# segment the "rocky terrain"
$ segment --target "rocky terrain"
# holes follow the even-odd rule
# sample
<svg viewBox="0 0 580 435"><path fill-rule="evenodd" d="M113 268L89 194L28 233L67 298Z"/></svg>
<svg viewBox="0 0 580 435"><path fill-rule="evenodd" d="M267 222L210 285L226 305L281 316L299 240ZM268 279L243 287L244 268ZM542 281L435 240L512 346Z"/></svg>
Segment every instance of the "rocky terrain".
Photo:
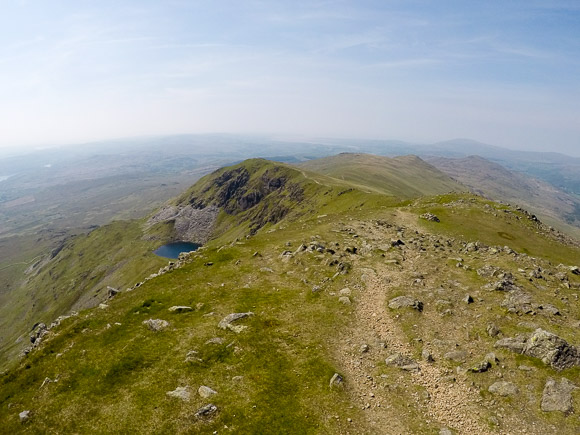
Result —
<svg viewBox="0 0 580 435"><path fill-rule="evenodd" d="M181 210L207 210L214 218L206 220L212 231L205 246L125 286L112 286L99 306L33 329L31 343L18 365L0 377L0 418L9 432L37 432L244 433L511 434L578 433L580 394L580 305L580 248L578 242L541 223L533 213L462 192L402 199L349 186L348 182L261 161L251 161L211 174L143 224L144 237L174 237L179 228L196 228Z"/></svg>

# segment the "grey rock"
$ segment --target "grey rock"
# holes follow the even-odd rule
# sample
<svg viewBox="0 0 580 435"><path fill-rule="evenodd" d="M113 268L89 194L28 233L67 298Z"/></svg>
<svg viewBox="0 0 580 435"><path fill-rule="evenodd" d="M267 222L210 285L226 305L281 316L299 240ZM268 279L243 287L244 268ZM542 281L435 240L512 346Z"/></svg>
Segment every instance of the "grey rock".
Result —
<svg viewBox="0 0 580 435"><path fill-rule="evenodd" d="M502 381L498 381L500 382L496 382L489 387L488 390L490 393L504 397L510 396L514 396L519 394L519 390L516 385L510 382Z"/></svg>
<svg viewBox="0 0 580 435"><path fill-rule="evenodd" d="M238 325L233 325L232 323L244 318L250 317L255 314L252 312L248 312L244 313L233 313L228 315L224 318L218 323L218 327L225 330L230 330L236 333L239 333L248 327L244 326Z"/></svg>
<svg viewBox="0 0 580 435"><path fill-rule="evenodd" d="M539 306L538 309L542 310L542 312L550 315L561 315L560 310L559 312L558 308L553 305L549 304L543 304Z"/></svg>
<svg viewBox="0 0 580 435"><path fill-rule="evenodd" d="M167 321L160 319L149 319L142 322L149 329L152 331L157 332L161 331L165 329L170 325Z"/></svg>
<svg viewBox="0 0 580 435"><path fill-rule="evenodd" d="M440 222L440 219L435 215L429 212L428 212L421 215L420 214L420 218L430 221L435 222Z"/></svg>
<svg viewBox="0 0 580 435"><path fill-rule="evenodd" d="M480 373L488 371L491 367L491 364L487 359L468 369L468 371L472 372L473 373Z"/></svg>
<svg viewBox="0 0 580 435"><path fill-rule="evenodd" d="M344 288L340 290L339 293L342 296L350 296L351 294L351 290L348 288Z"/></svg>
<svg viewBox="0 0 580 435"><path fill-rule="evenodd" d="M458 350L454 351L448 352L444 354L444 358L450 360L457 362L465 362L465 359L466 361L468 355L466 351Z"/></svg>
<svg viewBox="0 0 580 435"><path fill-rule="evenodd" d="M183 387L177 387L175 390L167 392L166 395L170 397L177 398L184 401L188 402L190 399L190 393L189 388L190 387L187 386Z"/></svg>
<svg viewBox="0 0 580 435"><path fill-rule="evenodd" d="M339 302L345 305L350 305L351 303L351 301L349 297L347 296L342 296L338 298Z"/></svg>
<svg viewBox="0 0 580 435"><path fill-rule="evenodd" d="M20 412L19 415L20 422L23 423L29 420L31 411L27 410Z"/></svg>
<svg viewBox="0 0 580 435"><path fill-rule="evenodd" d="M212 416L218 412L218 407L213 404L208 404L198 409L195 414L195 417L200 418L208 418Z"/></svg>
<svg viewBox="0 0 580 435"><path fill-rule="evenodd" d="M393 309L410 308L414 309L420 312L423 310L423 303L420 301L408 296L400 296L393 299L389 302L388 306Z"/></svg>
<svg viewBox="0 0 580 435"><path fill-rule="evenodd" d="M494 324L493 323L489 323L487 327L487 332L490 337L495 337L501 333L500 329Z"/></svg>
<svg viewBox="0 0 580 435"><path fill-rule="evenodd" d="M397 367L403 370L410 371L419 371L420 369L419 365L411 358L407 356L403 355L399 353L396 353L386 358L385 362L387 366L392 366Z"/></svg>
<svg viewBox="0 0 580 435"><path fill-rule="evenodd" d="M547 412L559 411L563 413L568 414L573 412L572 390L578 388L567 379L563 377L559 383L552 378L548 378L543 391L543 395L541 401L541 410Z"/></svg>
<svg viewBox="0 0 580 435"><path fill-rule="evenodd" d="M198 394L203 398L207 398L213 395L217 394L217 392L211 388L203 385L198 388Z"/></svg>
<svg viewBox="0 0 580 435"><path fill-rule="evenodd" d="M223 338L219 337L215 337L210 339L204 344L215 344L220 345L224 343L225 341Z"/></svg>
<svg viewBox="0 0 580 435"><path fill-rule="evenodd" d="M360 351L362 353L367 353L370 349L369 345L367 344L363 344L362 346L361 344Z"/></svg>
<svg viewBox="0 0 580 435"><path fill-rule="evenodd" d="M170 313L171 312L180 313L186 312L193 311L193 308L188 306L173 306L169 308Z"/></svg>
<svg viewBox="0 0 580 435"><path fill-rule="evenodd" d="M464 297L463 301L467 304L470 304L474 302L474 300L472 296L468 294Z"/></svg>
<svg viewBox="0 0 580 435"><path fill-rule="evenodd" d="M331 377L329 385L330 388L342 387L344 386L344 382L343 378L340 374L336 373Z"/></svg>
<svg viewBox="0 0 580 435"><path fill-rule="evenodd" d="M526 314L534 312L534 306L532 305L531 296L527 293L523 291L519 290L514 290L508 294L504 300L500 305L505 308L510 312L521 314Z"/></svg>
<svg viewBox="0 0 580 435"><path fill-rule="evenodd" d="M516 353L521 354L523 353L526 341L526 337L521 335L511 338L509 337L498 340L495 344L495 347L500 348L504 348Z"/></svg>
<svg viewBox="0 0 580 435"><path fill-rule="evenodd" d="M427 349L423 349L422 353L422 357L424 361L431 363L435 361L434 358L431 353Z"/></svg>
<svg viewBox="0 0 580 435"><path fill-rule="evenodd" d="M494 352L491 352L485 355L485 361L489 362L491 364L495 364L499 363L499 360Z"/></svg>
<svg viewBox="0 0 580 435"><path fill-rule="evenodd" d="M542 329L538 329L534 331L526 342L523 351L524 354L532 357L540 358L544 363L553 367L559 370L580 365L580 353L577 348L568 344L565 340L558 336Z"/></svg>
<svg viewBox="0 0 580 435"><path fill-rule="evenodd" d="M443 428L441 428L439 432L439 435L453 435L453 432L449 429L445 427Z"/></svg>
<svg viewBox="0 0 580 435"><path fill-rule="evenodd" d="M577 266L571 266L570 269L571 273L575 274L576 275L580 275L580 268Z"/></svg>

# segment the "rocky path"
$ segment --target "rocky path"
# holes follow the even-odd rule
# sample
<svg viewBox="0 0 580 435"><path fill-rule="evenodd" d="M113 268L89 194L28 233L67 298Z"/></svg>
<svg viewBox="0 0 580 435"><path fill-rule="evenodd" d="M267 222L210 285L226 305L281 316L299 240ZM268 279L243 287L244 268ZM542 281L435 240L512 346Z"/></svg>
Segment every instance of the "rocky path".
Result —
<svg viewBox="0 0 580 435"><path fill-rule="evenodd" d="M393 269L383 270L360 269L365 284L361 289L355 304L356 330L351 331L349 337L342 340L344 344L340 350L350 387L360 399L360 406L365 409L368 422L374 433L389 434L411 433L408 423L400 411L389 406L388 389L389 380L385 383L382 379L373 379L372 375L377 364L382 364L385 357L394 353L400 353L411 356L411 347L392 314L387 311L387 285L397 285L403 281ZM486 434L492 432L478 420L477 403L481 401L480 396L463 382L450 382L444 380L446 373L432 363L417 361L421 369L415 373L402 372L396 383L411 391L413 385L424 387L428 394L422 398L417 396L415 401L409 405L408 418L422 418L441 428L448 427L461 434ZM405 268L413 267L415 261L420 261L420 257L410 254L405 262ZM369 351L364 353L360 347L369 342ZM394 397L391 391L390 400Z"/></svg>

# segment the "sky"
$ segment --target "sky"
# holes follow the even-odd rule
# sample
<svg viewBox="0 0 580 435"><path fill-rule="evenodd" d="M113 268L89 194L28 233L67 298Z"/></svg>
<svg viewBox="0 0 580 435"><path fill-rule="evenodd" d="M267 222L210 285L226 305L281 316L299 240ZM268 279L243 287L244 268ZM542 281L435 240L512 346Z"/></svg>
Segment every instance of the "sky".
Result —
<svg viewBox="0 0 580 435"><path fill-rule="evenodd" d="M395 139L425 144L455 138L467 138L515 149L557 151L580 156L580 3L576 0L447 1L383 0L324 1L208 0L0 0L0 147L78 143L117 137L210 132L296 135L312 137Z"/></svg>

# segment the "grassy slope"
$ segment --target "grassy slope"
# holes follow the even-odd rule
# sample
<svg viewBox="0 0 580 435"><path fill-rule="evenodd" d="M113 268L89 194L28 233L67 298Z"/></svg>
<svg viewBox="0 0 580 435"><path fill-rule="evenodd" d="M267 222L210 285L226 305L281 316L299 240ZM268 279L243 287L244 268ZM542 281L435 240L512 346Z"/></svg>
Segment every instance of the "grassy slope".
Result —
<svg viewBox="0 0 580 435"><path fill-rule="evenodd" d="M568 264L580 261L580 250L556 244L526 220L516 218L514 212L504 213L501 207L489 214L484 201L471 195L450 195L420 200L403 207L390 197L321 184L283 166L281 171L304 188L303 205L277 223L267 222L252 238L244 239L256 211L247 210L236 215L221 215L221 236L193 257L191 263L116 297L105 310L88 310L64 322L50 341L23 361L18 368L5 374L0 381L0 417L9 433L22 430L17 413L28 408L34 412L26 428L34 432L171 432L187 433L223 431L234 433L369 433L349 390L332 391L327 387L331 374L342 369L333 348L339 335L353 326L353 308L339 304L328 294L360 282L357 271L328 280L337 272L328 254L310 254L285 263L278 254L313 240L326 240L340 252L342 262L355 262L343 249L350 243L364 247L362 227L359 238L351 238L337 231L337 223L367 225L375 219L393 219L400 209L430 232L464 240L478 240L491 245L507 245L532 255ZM424 338L443 328L448 334L456 323L474 321L471 317L443 319L433 323L414 313L403 313L400 320L403 330L425 329ZM250 327L240 334L218 329L217 322L228 313L252 310L256 315L240 323ZM398 255L395 248L374 249L362 257L368 267L378 267L386 256ZM221 409L216 417L206 422L197 420L193 415L197 408L212 401ZM146 329L141 321L157 317L171 322L168 329L157 334ZM192 397L189 403L167 397L165 393L186 384L191 387ZM439 259L424 265L426 270L444 268L448 278L466 279ZM207 385L219 392L217 396L204 401L195 393L199 385ZM430 210L442 218L439 224L418 220L418 214ZM482 310L477 332L501 310ZM196 307L191 313L172 314L167 309L175 304ZM580 340L575 332L546 323L574 343ZM265 198L266 209L288 199L284 193ZM203 362L185 363L185 355L195 349ZM383 365L376 368L394 380L402 376ZM182 201L198 196L208 178L190 192ZM416 423L416 431L431 433L436 428ZM209 345L208 338L223 337L223 345ZM549 370L538 366L537 379L544 379ZM470 277L477 289L482 283L472 270ZM394 405L408 392L395 390ZM261 162L256 169L262 173L273 167ZM501 327L510 333L518 318ZM44 378L60 379L41 388ZM568 370L565 375L575 381L579 374ZM563 424L559 416L550 416L554 424ZM312 293L313 285L321 285L323 292ZM516 357L501 353L506 362ZM379 243L389 246L387 234ZM409 342L416 343L413 335L409 332ZM233 222L242 222L242 231ZM503 403L510 413L510 402Z"/></svg>
<svg viewBox="0 0 580 435"><path fill-rule="evenodd" d="M580 208L580 197L565 192L541 180L522 174L510 171L497 164L476 156L472 156L461 159L450 159L434 157L427 160L432 164L470 188L473 192L484 195L492 199L518 204L535 213L549 224L560 228L577 237L580 233L580 216L578 212Z"/></svg>
<svg viewBox="0 0 580 435"><path fill-rule="evenodd" d="M407 156L391 158L364 154L352 154L345 153L335 156L309 161L301 164L300 167L338 179L346 181L364 190L371 190L376 192L401 198L407 198L446 193L452 191L464 191L465 187L456 182L440 171L415 156Z"/></svg>

